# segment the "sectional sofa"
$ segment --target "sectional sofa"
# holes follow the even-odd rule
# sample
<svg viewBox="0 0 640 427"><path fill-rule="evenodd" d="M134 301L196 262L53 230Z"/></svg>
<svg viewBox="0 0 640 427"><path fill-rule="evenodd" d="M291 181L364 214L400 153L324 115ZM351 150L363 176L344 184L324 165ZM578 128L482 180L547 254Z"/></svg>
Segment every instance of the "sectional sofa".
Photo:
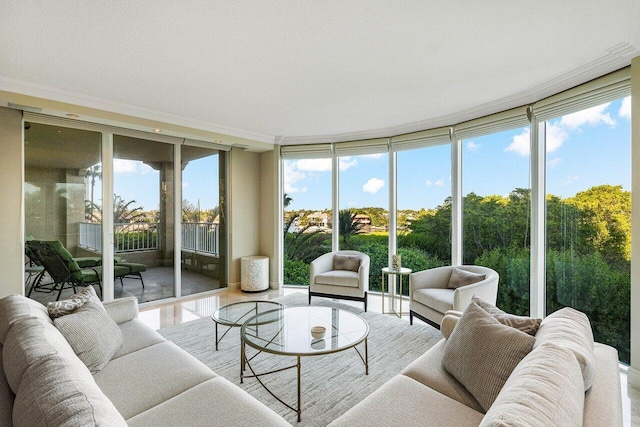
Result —
<svg viewBox="0 0 640 427"><path fill-rule="evenodd" d="M232 383L217 375L205 365L164 338L137 319L137 299L125 298L103 304L104 308L122 334L122 345L104 367L92 374L86 364L78 358L65 338L53 324L46 307L37 302L19 295L11 295L0 300L0 419L1 426L186 426L289 426L290 424L266 406Z"/></svg>
<svg viewBox="0 0 640 427"><path fill-rule="evenodd" d="M516 365L488 410L453 376L443 366L443 361L456 355L447 354L447 344L461 318L462 313L450 311L444 317L441 330L444 338L400 373L332 423L331 427L386 426L545 426L583 426L588 427L623 426L620 379L617 350L609 346L594 342L588 319L584 314L569 308L565 308L545 318L537 330L532 350ZM480 351L486 343L476 342L470 352ZM478 366L470 366L469 371L482 369ZM498 360L489 360L489 364L499 364Z"/></svg>

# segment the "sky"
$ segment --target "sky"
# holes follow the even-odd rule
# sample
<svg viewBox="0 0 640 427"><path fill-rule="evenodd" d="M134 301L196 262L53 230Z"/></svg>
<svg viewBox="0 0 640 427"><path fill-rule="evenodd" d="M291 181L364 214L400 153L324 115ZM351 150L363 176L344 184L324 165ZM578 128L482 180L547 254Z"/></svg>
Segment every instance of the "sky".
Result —
<svg viewBox="0 0 640 427"><path fill-rule="evenodd" d="M547 125L547 193L567 198L596 185L622 185L625 190L630 190L630 97L622 99L550 120ZM530 188L529 126L463 141L462 159L463 165L463 195L473 192L481 196L496 195L507 196L514 188ZM449 144L417 150L399 152L397 160L398 209L432 208L441 204L451 193L451 150ZM388 208L388 153L363 156L341 157L339 161L339 208L372 206ZM300 160L285 160L283 169L284 191L293 199L288 209L329 209L331 205L331 159L304 159Z"/></svg>
<svg viewBox="0 0 640 427"><path fill-rule="evenodd" d="M120 196L126 201L135 200L135 206L142 206L144 211L159 210L160 193L159 172L140 161L118 159L114 159L114 193ZM183 200L187 200L196 206L199 200L201 210L211 209L218 205L219 198L218 173L218 155L214 155L190 161L183 170L182 195ZM94 194L101 194L97 186Z"/></svg>

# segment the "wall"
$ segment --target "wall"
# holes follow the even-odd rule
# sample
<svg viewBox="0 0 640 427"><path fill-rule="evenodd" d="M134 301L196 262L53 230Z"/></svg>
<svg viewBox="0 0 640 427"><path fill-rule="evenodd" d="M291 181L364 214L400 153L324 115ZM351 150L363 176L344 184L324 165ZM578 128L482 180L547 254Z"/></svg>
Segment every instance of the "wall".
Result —
<svg viewBox="0 0 640 427"><path fill-rule="evenodd" d="M235 148L230 152L229 171L229 256L229 288L239 288L240 278L240 258L244 256L256 255L260 254L260 237L261 229L260 222L261 196L260 173L261 167L259 154Z"/></svg>
<svg viewBox="0 0 640 427"><path fill-rule="evenodd" d="M22 139L22 115L20 111L0 107L0 148L2 152L0 159L0 188L2 212L0 216L0 268L2 274L0 281L0 297L16 293L23 294L23 271L24 255L22 227L22 184L23 180Z"/></svg>
<svg viewBox="0 0 640 427"><path fill-rule="evenodd" d="M631 275L631 310L631 366L628 372L628 383L640 389L640 217L640 197L634 196L633 191L640 188L640 151L640 56L632 59L631 78L632 112L631 120L632 156L632 240Z"/></svg>
<svg viewBox="0 0 640 427"><path fill-rule="evenodd" d="M277 146L275 150L260 154L261 172L260 182L261 194L260 217L260 254L269 256L270 260L270 284L271 288L276 289L280 288L282 284L279 259L281 253L278 239L279 239L282 227L279 223L281 212L281 202L279 194L279 183Z"/></svg>

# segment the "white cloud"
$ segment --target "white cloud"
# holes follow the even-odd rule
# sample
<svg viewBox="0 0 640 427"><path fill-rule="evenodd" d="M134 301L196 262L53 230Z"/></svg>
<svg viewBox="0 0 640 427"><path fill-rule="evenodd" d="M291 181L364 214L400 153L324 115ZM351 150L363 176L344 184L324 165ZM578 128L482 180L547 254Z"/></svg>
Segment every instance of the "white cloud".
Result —
<svg viewBox="0 0 640 427"><path fill-rule="evenodd" d="M549 160L547 163L548 168L553 168L559 164L562 160L561 158L557 157L556 158Z"/></svg>
<svg viewBox="0 0 640 427"><path fill-rule="evenodd" d="M546 145L546 149L547 153L552 152L560 148L560 146L568 139L568 134L566 130L560 125L555 125L547 124Z"/></svg>
<svg viewBox="0 0 640 427"><path fill-rule="evenodd" d="M576 129L585 124L593 126L602 123L607 124L614 127L616 124L615 120L611 117L610 113L604 113L604 111L612 103L606 103L601 105L590 108L563 116L560 123L570 129Z"/></svg>
<svg viewBox="0 0 640 427"><path fill-rule="evenodd" d="M427 180L426 182L426 186L429 187L433 185L431 184L433 184L431 180Z"/></svg>
<svg viewBox="0 0 640 427"><path fill-rule="evenodd" d="M528 156L530 152L530 127L526 127L523 132L513 137L512 142L505 150L506 152L512 151L519 155L524 156Z"/></svg>
<svg viewBox="0 0 640 427"><path fill-rule="evenodd" d="M364 184L362 188L364 192L368 193L373 194L377 193L385 184L385 181L377 178L371 178Z"/></svg>
<svg viewBox="0 0 640 427"><path fill-rule="evenodd" d="M306 174L297 170L296 165L296 161L286 160L283 163L284 192L290 194L298 193L306 191L306 187L299 187L295 185L298 181L300 181L306 178Z"/></svg>
<svg viewBox="0 0 640 427"><path fill-rule="evenodd" d="M625 97L622 102L620 109L618 113L619 117L624 118L630 119L631 117L631 97L629 96L630 97Z"/></svg>
<svg viewBox="0 0 640 427"><path fill-rule="evenodd" d="M479 149L480 145L475 143L474 141L468 141L466 145L466 148L471 151L473 151Z"/></svg>
<svg viewBox="0 0 640 427"><path fill-rule="evenodd" d="M352 167L354 167L358 165L358 160L349 156L345 157L340 157L339 160L339 170L341 171L345 171Z"/></svg>
<svg viewBox="0 0 640 427"><path fill-rule="evenodd" d="M135 173L137 170L137 162L132 160L120 159L114 159L113 164L114 169L114 173Z"/></svg>
<svg viewBox="0 0 640 427"><path fill-rule="evenodd" d="M374 153L376 154L361 155L362 158L374 159L378 159L383 157L387 153Z"/></svg>
<svg viewBox="0 0 640 427"><path fill-rule="evenodd" d="M444 185L444 181L442 180L438 180L435 182L435 186L440 187L442 187Z"/></svg>
<svg viewBox="0 0 640 427"><path fill-rule="evenodd" d="M189 183L184 181L182 183L182 187L183 189L189 187Z"/></svg>
<svg viewBox="0 0 640 427"><path fill-rule="evenodd" d="M295 161L295 166L298 170L302 171L317 172L323 172L331 170L331 158L322 158L320 159L303 159Z"/></svg>
<svg viewBox="0 0 640 427"><path fill-rule="evenodd" d="M564 182L563 180L563 185L571 185L579 181L580 179L581 178L577 175L572 175L574 176L569 176Z"/></svg>

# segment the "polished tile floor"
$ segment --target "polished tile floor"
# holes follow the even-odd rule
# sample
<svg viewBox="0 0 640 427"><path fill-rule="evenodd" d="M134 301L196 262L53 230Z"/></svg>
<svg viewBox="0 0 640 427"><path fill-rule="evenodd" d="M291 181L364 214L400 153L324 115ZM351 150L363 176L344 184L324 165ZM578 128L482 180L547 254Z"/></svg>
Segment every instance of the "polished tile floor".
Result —
<svg viewBox="0 0 640 427"><path fill-rule="evenodd" d="M152 328L159 329L183 323L205 317L211 316L214 311L221 306L235 302L249 300L268 300L298 292L306 293L306 288L286 287L280 290L270 290L259 293L244 293L239 290L222 290L214 291L184 299L180 301L161 304L157 302L153 305L141 306L139 318ZM624 426L640 426L640 390L627 385L627 374L621 371L621 390L623 406ZM369 301L369 310L376 312L382 312L382 298L378 295L370 294ZM404 300L403 309L403 319L408 320L408 302ZM343 303L361 307L363 303L346 301L340 301ZM385 311L388 311L388 301L385 300Z"/></svg>

